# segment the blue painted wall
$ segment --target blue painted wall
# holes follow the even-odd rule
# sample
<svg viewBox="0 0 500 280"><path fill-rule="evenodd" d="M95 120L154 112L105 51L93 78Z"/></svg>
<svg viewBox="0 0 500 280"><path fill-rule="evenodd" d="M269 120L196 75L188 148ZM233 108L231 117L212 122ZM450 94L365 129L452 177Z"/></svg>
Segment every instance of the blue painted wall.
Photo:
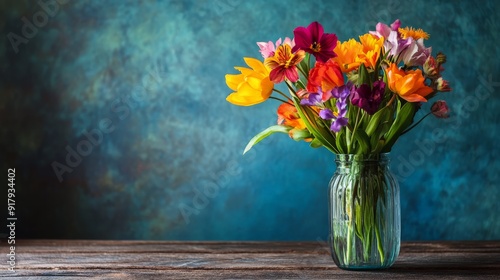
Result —
<svg viewBox="0 0 500 280"><path fill-rule="evenodd" d="M317 5L306 1L179 1L63 1L45 0L45 9L34 1L1 1L1 43L0 152L0 173L6 179L8 168L16 168L16 209L18 237L45 238L252 240L325 240L327 233L327 184L335 168L332 155L323 149L315 150L281 135L265 140L246 156L240 154L253 135L276 121L275 110L278 104L272 101L249 108L235 107L224 100L230 91L225 85L224 74L235 73L233 66L243 66L243 56L260 57L256 43L293 35L293 28L318 20L343 41L372 30L378 21L389 23L399 17L405 25L423 28L432 35L427 44L448 55L445 76L452 84L453 91L442 96L452 107L452 118L444 120L429 119L399 141L393 151L391 167L400 180L403 240L462 239L500 239L499 203L500 192L498 135L499 111L500 6L497 1L321 1Z"/></svg>

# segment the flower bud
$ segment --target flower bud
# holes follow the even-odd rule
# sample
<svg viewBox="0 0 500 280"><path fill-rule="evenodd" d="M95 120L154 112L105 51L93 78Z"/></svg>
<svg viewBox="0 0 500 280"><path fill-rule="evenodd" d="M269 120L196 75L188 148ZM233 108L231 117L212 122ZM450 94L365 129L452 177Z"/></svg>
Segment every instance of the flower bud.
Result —
<svg viewBox="0 0 500 280"><path fill-rule="evenodd" d="M449 85L449 82L445 80L441 77L440 77L436 80L437 86L437 90L441 92L447 92L451 91L451 89Z"/></svg>
<svg viewBox="0 0 500 280"><path fill-rule="evenodd" d="M423 65L423 70L426 77L433 78L437 78L438 76L439 75L437 66L436 61L433 56L429 56Z"/></svg>
<svg viewBox="0 0 500 280"><path fill-rule="evenodd" d="M443 100L438 100L432 105L431 110L432 114L438 118L448 118L449 116L449 109L446 102Z"/></svg>
<svg viewBox="0 0 500 280"><path fill-rule="evenodd" d="M436 57L436 59L439 65L440 64L444 64L446 61L446 55L440 52L439 52Z"/></svg>

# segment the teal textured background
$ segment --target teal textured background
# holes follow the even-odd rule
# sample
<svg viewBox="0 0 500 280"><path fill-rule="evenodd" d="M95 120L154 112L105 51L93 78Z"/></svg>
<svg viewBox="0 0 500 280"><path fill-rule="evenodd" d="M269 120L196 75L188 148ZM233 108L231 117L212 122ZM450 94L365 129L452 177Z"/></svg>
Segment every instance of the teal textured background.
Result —
<svg viewBox="0 0 500 280"><path fill-rule="evenodd" d="M236 107L224 101L230 91L225 85L224 74L237 72L232 67L244 65L243 56L261 58L255 43L292 35L293 28L317 21L343 41L374 29L376 22L390 23L399 17L404 25L422 28L432 35L426 44L448 55L444 77L449 80L454 91L440 95L451 105L452 117L446 120L429 119L398 142L392 152L391 167L401 183L402 240L500 239L500 193L498 133L499 109L500 6L497 1L314 1L191 1L46 1L46 9L32 1L1 1L2 24L0 122L0 174L10 168L16 168L16 214L18 218L17 237L42 238L225 240L327 240L327 184L335 168L333 156L324 149L312 149L281 134L265 140L244 157L241 153L246 143L254 134L276 122L276 102L272 101L252 107ZM53 166L66 166L59 179ZM24 27L29 21L36 29ZM425 104L420 115L430 108ZM6 206L0 211L6 216Z"/></svg>

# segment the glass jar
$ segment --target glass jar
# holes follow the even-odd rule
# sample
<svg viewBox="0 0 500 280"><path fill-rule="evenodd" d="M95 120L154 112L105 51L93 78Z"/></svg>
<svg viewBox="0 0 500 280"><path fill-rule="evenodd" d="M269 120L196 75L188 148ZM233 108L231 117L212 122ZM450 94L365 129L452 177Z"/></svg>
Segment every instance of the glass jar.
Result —
<svg viewBox="0 0 500 280"><path fill-rule="evenodd" d="M336 157L336 170L329 184L329 210L330 232L329 241L332 257L337 266L343 269L356 270L378 269L390 267L395 261L399 253L400 247L400 209L399 186L394 175L390 172L388 154L365 155L339 154Z"/></svg>

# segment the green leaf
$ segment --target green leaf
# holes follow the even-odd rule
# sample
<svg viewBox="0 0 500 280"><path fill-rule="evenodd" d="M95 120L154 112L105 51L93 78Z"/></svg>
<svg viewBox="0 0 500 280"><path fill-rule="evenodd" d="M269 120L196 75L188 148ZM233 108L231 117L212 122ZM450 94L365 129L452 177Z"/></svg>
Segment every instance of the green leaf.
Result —
<svg viewBox="0 0 500 280"><path fill-rule="evenodd" d="M369 74L367 69L364 65L363 63L362 63L359 68L358 72L359 74L357 84L359 86L362 84L366 84L370 86L371 88L371 83Z"/></svg>
<svg viewBox="0 0 500 280"><path fill-rule="evenodd" d="M319 126L316 121L317 117L316 113L309 107L300 105L300 104L297 98L293 99L294 104L300 117L304 122L307 128L314 137L316 139L321 142L323 146L333 153L338 153L334 145L335 141L335 137L331 133L329 129L325 126Z"/></svg>
<svg viewBox="0 0 500 280"><path fill-rule="evenodd" d="M388 107L384 107L384 108L378 111L372 116L371 117L365 131L368 136L371 137L380 125L381 121L386 119L386 117L389 113L389 109Z"/></svg>
<svg viewBox="0 0 500 280"><path fill-rule="evenodd" d="M318 148L323 146L323 144L319 140L315 138L315 139L312 140L310 144L311 147L314 148Z"/></svg>
<svg viewBox="0 0 500 280"><path fill-rule="evenodd" d="M336 147L340 154L344 154L347 153L347 146L345 138L345 129L347 128L342 128L337 135L336 140Z"/></svg>
<svg viewBox="0 0 500 280"><path fill-rule="evenodd" d="M300 129L294 128L289 131L289 135L291 136L293 140L298 141L313 137L310 132L306 129Z"/></svg>
<svg viewBox="0 0 500 280"><path fill-rule="evenodd" d="M414 116L416 111L416 105L410 102L406 102L401 108L397 114L396 119L389 130L384 136L386 141L385 146L381 152L389 152L395 142L401 134L413 121Z"/></svg>
<svg viewBox="0 0 500 280"><path fill-rule="evenodd" d="M244 154L249 151L252 147L261 141L265 138L275 133L284 133L288 134L288 132L294 127L278 125L274 125L274 126L269 127L256 135L251 139L245 148L244 152L242 153Z"/></svg>
<svg viewBox="0 0 500 280"><path fill-rule="evenodd" d="M360 149L358 150L357 154L368 154L370 151L370 140L366 133L362 130L357 130L353 136L358 141Z"/></svg>

